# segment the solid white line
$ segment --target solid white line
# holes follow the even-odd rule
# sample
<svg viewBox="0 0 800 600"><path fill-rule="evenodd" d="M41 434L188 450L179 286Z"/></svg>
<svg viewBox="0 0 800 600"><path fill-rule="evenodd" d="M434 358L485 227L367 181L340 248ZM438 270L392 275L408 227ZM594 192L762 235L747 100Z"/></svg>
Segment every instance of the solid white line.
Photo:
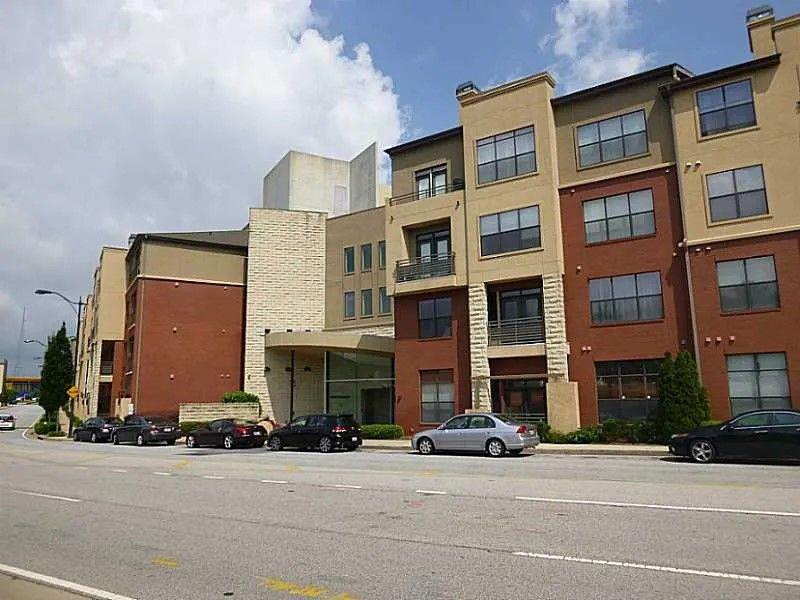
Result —
<svg viewBox="0 0 800 600"><path fill-rule="evenodd" d="M643 508L667 510L701 512L724 513L741 514L765 516L800 517L800 513L793 512L771 511L766 511L746 509L721 508L707 507L651 504L620 502L553 498L536 497L516 496L515 499L527 501L551 503L571 504L605 506L625 508Z"/></svg>
<svg viewBox="0 0 800 600"><path fill-rule="evenodd" d="M513 552L515 556L589 564L665 572L677 574L697 575L709 577L761 583L769 583L789 586L800 587L800 581L768 577L692 569L627 562L556 555L526 552Z"/></svg>
<svg viewBox="0 0 800 600"><path fill-rule="evenodd" d="M226 478L222 476L220 476L208 475L204 475L203 478L208 479L217 480L221 480Z"/></svg>
<svg viewBox="0 0 800 600"><path fill-rule="evenodd" d="M281 480L270 480L264 479L266 480L261 480L261 483L276 484L287 484L288 482L289 481Z"/></svg>
<svg viewBox="0 0 800 600"><path fill-rule="evenodd" d="M363 487L359 485L334 484L320 484L320 487L326 488L347 489L363 489Z"/></svg>
<svg viewBox="0 0 800 600"><path fill-rule="evenodd" d="M154 475L169 476L170 474L171 473L165 472L153 472Z"/></svg>
<svg viewBox="0 0 800 600"><path fill-rule="evenodd" d="M112 472L121 473L125 473L128 471L124 469L112 469Z"/></svg>
<svg viewBox="0 0 800 600"><path fill-rule="evenodd" d="M60 496L41 493L31 492L19 490L14 489L13 492L20 494L31 496L64 501L76 503L82 502L82 500L78 499Z"/></svg>
<svg viewBox="0 0 800 600"><path fill-rule="evenodd" d="M74 469L81 470L88 470L88 467L84 466L75 466Z"/></svg>
<svg viewBox="0 0 800 600"><path fill-rule="evenodd" d="M10 565L0 564L0 573L37 583L43 584L48 586L99 600L134 600L133 598L75 583L11 566Z"/></svg>
<svg viewBox="0 0 800 600"><path fill-rule="evenodd" d="M447 493L446 491L430 490L425 490L419 489L414 491L417 492L415 493L430 495L446 495Z"/></svg>

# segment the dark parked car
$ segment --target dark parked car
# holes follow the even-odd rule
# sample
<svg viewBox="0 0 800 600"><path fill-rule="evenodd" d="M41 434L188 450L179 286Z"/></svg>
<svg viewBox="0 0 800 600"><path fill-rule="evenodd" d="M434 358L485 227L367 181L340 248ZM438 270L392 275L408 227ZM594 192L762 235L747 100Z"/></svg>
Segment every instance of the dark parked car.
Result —
<svg viewBox="0 0 800 600"><path fill-rule="evenodd" d="M116 428L123 424L122 420L116 417L94 417L87 420L73 431L73 437L76 442L82 441L101 442L106 442L110 440L113 433Z"/></svg>
<svg viewBox="0 0 800 600"><path fill-rule="evenodd" d="M112 441L115 445L124 442L135 442L139 447L154 442L165 442L169 445L174 445L177 438L181 435L179 425L159 417L148 417L137 415L130 415L125 417L123 424L116 428L112 434Z"/></svg>
<svg viewBox="0 0 800 600"><path fill-rule="evenodd" d="M307 448L317 448L321 452L326 453L338 448L353 450L362 444L361 431L359 426L352 415L316 414L296 418L287 425L273 430L269 438L269 449L277 451L286 447Z"/></svg>
<svg viewBox="0 0 800 600"><path fill-rule="evenodd" d="M208 426L199 428L189 432L186 437L186 446L191 448L201 446L221 446L227 449L231 449L235 447L263 447L267 439L267 430L262 426L237 419L220 419L211 422Z"/></svg>
<svg viewBox="0 0 800 600"><path fill-rule="evenodd" d="M760 410L744 413L720 425L701 427L688 432L673 435L669 442L669 449L672 454L689 458L698 463L709 463L719 458L788 459L800 459L800 411L788 410Z"/></svg>

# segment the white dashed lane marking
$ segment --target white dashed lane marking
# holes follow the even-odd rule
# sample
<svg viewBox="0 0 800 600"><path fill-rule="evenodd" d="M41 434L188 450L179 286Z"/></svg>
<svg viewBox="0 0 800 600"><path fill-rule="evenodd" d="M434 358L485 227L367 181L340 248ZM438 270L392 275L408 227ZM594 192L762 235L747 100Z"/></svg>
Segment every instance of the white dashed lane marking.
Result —
<svg viewBox="0 0 800 600"><path fill-rule="evenodd" d="M204 475L203 478L208 479L217 480L221 480L226 478L222 476L208 475Z"/></svg>
<svg viewBox="0 0 800 600"><path fill-rule="evenodd" d="M43 498L64 501L74 503L79 503L83 501L79 499L41 493L18 490L12 490L13 492L24 495Z"/></svg>
<svg viewBox="0 0 800 600"><path fill-rule="evenodd" d="M417 489L419 490L415 490L415 493L427 495L447 495L447 491L433 490L427 490Z"/></svg>
<svg viewBox="0 0 800 600"><path fill-rule="evenodd" d="M167 476L168 476L171 474L167 472L153 472L154 475Z"/></svg>
<svg viewBox="0 0 800 600"><path fill-rule="evenodd" d="M266 480L261 480L261 483L274 484L286 484L289 482L285 480L272 480L264 479Z"/></svg>

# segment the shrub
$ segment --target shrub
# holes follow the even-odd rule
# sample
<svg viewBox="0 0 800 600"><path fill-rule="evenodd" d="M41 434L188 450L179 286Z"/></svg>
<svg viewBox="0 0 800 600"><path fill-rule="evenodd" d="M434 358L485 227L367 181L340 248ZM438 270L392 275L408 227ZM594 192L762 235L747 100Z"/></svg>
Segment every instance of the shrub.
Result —
<svg viewBox="0 0 800 600"><path fill-rule="evenodd" d="M47 437L65 437L66 433L63 431L51 431L47 433Z"/></svg>
<svg viewBox="0 0 800 600"><path fill-rule="evenodd" d="M38 420L34 425L34 432L38 435L46 435L57 430L57 422L49 422L42 420Z"/></svg>
<svg viewBox="0 0 800 600"><path fill-rule="evenodd" d="M662 440L668 439L671 434L687 431L710 419L710 409L707 391L700 383L695 361L687 351L680 351L674 361L668 352L662 362L659 374L659 396L656 421L658 437Z"/></svg>
<svg viewBox="0 0 800 600"><path fill-rule="evenodd" d="M362 437L365 439L398 439L403 437L404 432L401 426L390 424L370 424L361 426Z"/></svg>
<svg viewBox="0 0 800 600"><path fill-rule="evenodd" d="M548 442L559 444L587 444L601 442L601 432L599 427L593 426L586 426L572 432L564 433L550 429L548 433Z"/></svg>
<svg viewBox="0 0 800 600"><path fill-rule="evenodd" d="M543 421L535 423L539 437L541 442L550 443L551 429L549 424Z"/></svg>
<svg viewBox="0 0 800 600"><path fill-rule="evenodd" d="M179 428L180 426L182 436L186 436L192 430L207 426L211 422L207 421L184 421L179 423Z"/></svg>
<svg viewBox="0 0 800 600"><path fill-rule="evenodd" d="M231 392L227 392L223 394L221 399L223 403L257 403L260 401L257 395L241 391L233 391Z"/></svg>

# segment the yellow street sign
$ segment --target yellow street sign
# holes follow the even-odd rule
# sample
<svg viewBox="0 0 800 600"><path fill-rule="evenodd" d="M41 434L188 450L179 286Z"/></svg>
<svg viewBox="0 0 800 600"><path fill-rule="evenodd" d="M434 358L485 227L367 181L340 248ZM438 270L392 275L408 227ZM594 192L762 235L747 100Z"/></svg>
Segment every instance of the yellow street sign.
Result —
<svg viewBox="0 0 800 600"><path fill-rule="evenodd" d="M71 397L69 398L76 399L79 395L79 389L75 386L74 385L67 390L67 395Z"/></svg>

